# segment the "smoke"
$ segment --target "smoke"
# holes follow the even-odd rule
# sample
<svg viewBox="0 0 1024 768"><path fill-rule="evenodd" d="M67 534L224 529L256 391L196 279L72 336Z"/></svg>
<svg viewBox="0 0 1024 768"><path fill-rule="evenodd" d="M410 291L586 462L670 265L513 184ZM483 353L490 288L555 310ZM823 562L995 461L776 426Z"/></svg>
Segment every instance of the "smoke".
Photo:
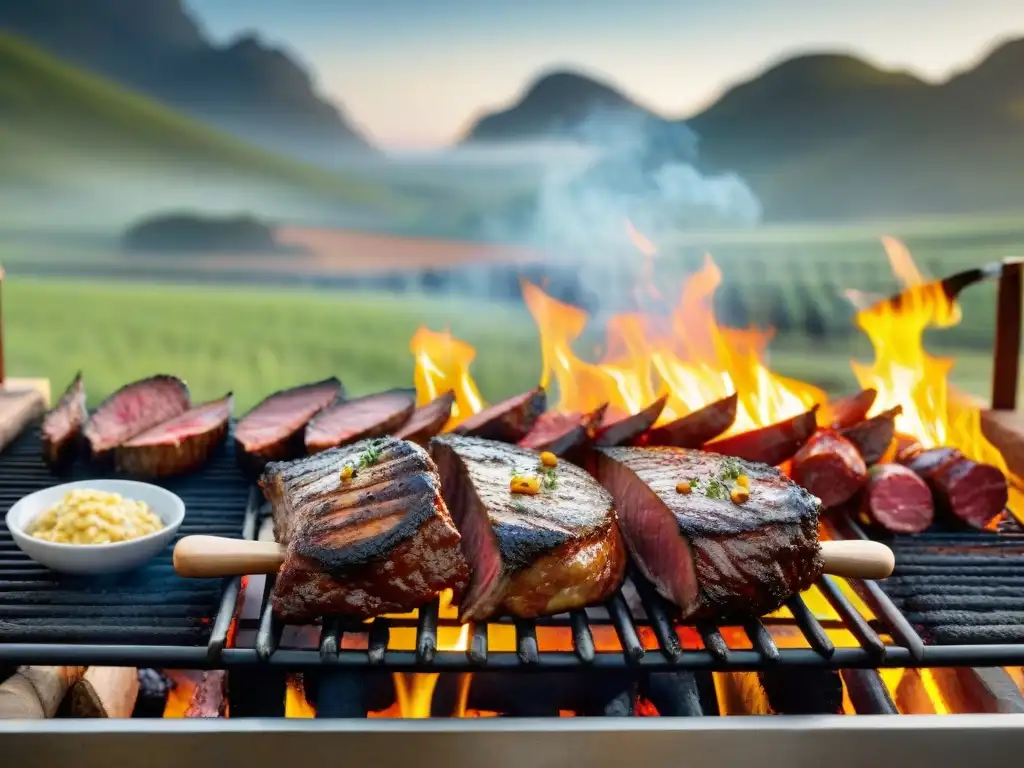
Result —
<svg viewBox="0 0 1024 768"><path fill-rule="evenodd" d="M622 304L631 288L621 266L634 254L627 238L627 220L660 248L680 233L697 228L751 226L761 221L761 202L744 180L734 173L704 173L698 168L699 138L685 124L669 122L638 110L595 110L572 127L558 127L568 146L587 149L587 161L580 163L578 151L571 162L551 162L544 171L538 192L514 214L492 223L488 235L524 240L558 263L575 265L586 290L594 295L601 307Z"/></svg>

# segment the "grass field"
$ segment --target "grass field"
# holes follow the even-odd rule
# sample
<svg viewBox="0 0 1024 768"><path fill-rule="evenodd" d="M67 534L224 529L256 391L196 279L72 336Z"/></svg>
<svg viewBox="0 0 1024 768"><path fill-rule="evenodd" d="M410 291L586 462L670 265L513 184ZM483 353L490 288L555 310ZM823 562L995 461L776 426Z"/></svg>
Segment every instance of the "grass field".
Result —
<svg viewBox="0 0 1024 768"><path fill-rule="evenodd" d="M407 343L421 322L436 330L449 326L456 335L479 347L472 371L485 397L494 400L536 385L540 361L535 326L527 313L512 307L379 295L265 291L174 285L40 281L14 278L4 282L3 305L8 376L48 376L57 391L80 369L84 371L91 404L130 380L159 372L175 373L187 379L197 400L216 397L232 389L240 413L272 390L337 374L353 395L411 383L413 362ZM773 346L770 365L782 374L810 381L836 393L856 388L848 363L850 355L869 360L869 350L859 336L818 346L792 333ZM957 361L954 382L981 396L988 392L991 363L988 348L950 350Z"/></svg>

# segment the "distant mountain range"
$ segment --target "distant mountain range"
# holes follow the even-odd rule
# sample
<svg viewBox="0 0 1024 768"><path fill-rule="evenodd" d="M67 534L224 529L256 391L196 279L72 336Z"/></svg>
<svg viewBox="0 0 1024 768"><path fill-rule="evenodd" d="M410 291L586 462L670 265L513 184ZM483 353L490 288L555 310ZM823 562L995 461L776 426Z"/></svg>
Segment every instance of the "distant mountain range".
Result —
<svg viewBox="0 0 1024 768"><path fill-rule="evenodd" d="M612 124L618 117L666 127L686 125L699 136L698 164L703 171L737 171L751 186L763 202L766 218L778 220L853 218L951 212L1012 211L1024 205L1024 57L1024 39L1001 44L973 68L941 84L929 84L905 72L883 70L852 56L828 54L794 57L729 90L705 111L685 119L668 118L649 110L612 87L576 73L561 71L539 77L511 107L479 118L464 137L462 145L517 142L543 138L576 137L592 131L592 115Z"/></svg>
<svg viewBox="0 0 1024 768"><path fill-rule="evenodd" d="M8 31L40 47L56 57L152 97L204 121L273 150L320 162L339 153L368 150L369 144L336 107L316 93L309 73L281 50L266 45L253 35L243 36L222 47L211 42L178 0L0 0L0 31Z"/></svg>

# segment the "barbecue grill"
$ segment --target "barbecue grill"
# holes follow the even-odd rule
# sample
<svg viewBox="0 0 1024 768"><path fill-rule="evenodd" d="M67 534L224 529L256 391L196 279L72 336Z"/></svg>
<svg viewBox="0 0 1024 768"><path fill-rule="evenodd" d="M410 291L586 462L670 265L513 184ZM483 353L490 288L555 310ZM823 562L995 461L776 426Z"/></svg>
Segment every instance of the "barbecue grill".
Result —
<svg viewBox="0 0 1024 768"><path fill-rule="evenodd" d="M87 723L73 719L0 723L5 758L21 768L70 761L84 766L137 763L142 754L151 765L223 766L226 753L237 763L345 757L425 766L611 764L685 759L701 767L755 761L762 765L904 765L910 749L919 762L984 765L1016 746L1024 716L1024 599L1017 598L1024 577L1024 531L1010 520L1000 531L966 534L932 533L896 538L897 572L887 582L848 582L826 576L776 614L738 626L677 626L670 606L637 574L603 606L534 621L498 620L463 631L439 599L410 616L377 618L366 624L328 621L319 627L284 627L267 606L273 577L193 581L174 576L168 554L129 577L88 581L53 575L24 558L0 527L0 665L108 665L181 670L228 669L229 718ZM189 511L180 535L200 533L256 539L268 528L263 495L237 472L230 441L201 472L165 483L185 500ZM55 481L38 457L38 429L34 427L0 454L0 503L8 504ZM371 719L400 695L391 673L438 673L430 721ZM1021 271L1017 266L1003 271L999 323L1020 326ZM996 369L1015 380L1019 335L1003 331L997 340ZM316 719L283 719L298 679ZM868 532L853 518L834 522L834 536L867 538ZM486 716L447 719L470 677L475 681L462 706ZM994 392L994 405L1012 409L1016 390L1003 377ZM788 715L752 721L725 715L766 713ZM838 711L899 717L829 717ZM895 687L886 679L891 670L901 678ZM904 716L950 712L943 718ZM90 477L79 467L72 480Z"/></svg>

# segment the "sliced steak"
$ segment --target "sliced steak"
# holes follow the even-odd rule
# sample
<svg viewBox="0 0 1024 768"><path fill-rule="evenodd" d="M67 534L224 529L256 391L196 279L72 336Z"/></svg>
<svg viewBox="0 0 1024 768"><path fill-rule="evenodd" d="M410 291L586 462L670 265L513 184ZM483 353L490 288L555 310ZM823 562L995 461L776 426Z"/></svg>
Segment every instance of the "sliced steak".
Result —
<svg viewBox="0 0 1024 768"><path fill-rule="evenodd" d="M115 465L118 471L151 478L162 478L191 472L202 466L227 435L232 405L232 397L230 393L221 399L194 407L182 414L145 431L114 449Z"/></svg>
<svg viewBox="0 0 1024 768"><path fill-rule="evenodd" d="M460 603L460 615L465 621L484 620L502 612L525 618L554 614L601 602L610 596L621 583L627 557L615 523L612 499L586 472L566 461L547 472L540 470L539 453L509 444L448 434L433 438L430 449L441 475L443 492L463 540L463 550L473 570L468 592ZM509 485L516 474L538 479L540 486L535 496L512 492Z"/></svg>
<svg viewBox="0 0 1024 768"><path fill-rule="evenodd" d="M597 476L614 498L623 535L639 569L665 598L678 605L684 618L729 621L774 611L790 596L809 587L820 574L823 566L818 539L819 505L817 499L770 466L687 449L622 447L597 450ZM749 480L749 499L739 504L730 500L730 487L741 473ZM686 494L676 490L681 484L696 485Z"/></svg>
<svg viewBox="0 0 1024 768"><path fill-rule="evenodd" d="M836 430L847 428L865 420L877 396L877 390L869 388L827 404L818 412L818 422L819 426Z"/></svg>
<svg viewBox="0 0 1024 768"><path fill-rule="evenodd" d="M275 611L287 623L306 623L326 614L366 618L388 612L411 612L449 587L460 594L468 579L468 567L459 547L460 537L441 498L436 468L421 446L392 438L379 438L325 451L296 461L268 464L259 482L272 506L277 541L287 546L286 558L275 583L271 602ZM354 467L350 477L342 478L345 466Z"/></svg>
<svg viewBox="0 0 1024 768"><path fill-rule="evenodd" d="M773 465L778 465L791 458L807 442L817 429L817 404L808 411L786 420L757 429L733 435L708 443L705 447L710 451L752 462L758 462Z"/></svg>
<svg viewBox="0 0 1024 768"><path fill-rule="evenodd" d="M487 408L465 420L451 431L457 434L471 436L511 443L516 443L527 435L546 408L546 394L544 388L538 388L529 392L513 397Z"/></svg>
<svg viewBox="0 0 1024 768"><path fill-rule="evenodd" d="M424 446L428 444L430 439L441 432L450 419L452 407L454 403L454 393L449 391L423 406L416 408L409 420L394 432L395 437L410 440Z"/></svg>
<svg viewBox="0 0 1024 768"><path fill-rule="evenodd" d="M595 446L607 447L630 443L653 427L659 418L667 402L667 395L663 395L638 413L622 417L606 414L594 442Z"/></svg>
<svg viewBox="0 0 1024 768"><path fill-rule="evenodd" d="M124 386L102 402L85 425L84 432L94 459L101 461L109 457L114 448L155 425L184 413L190 406L188 388L181 379L168 375L156 375Z"/></svg>
<svg viewBox="0 0 1024 768"><path fill-rule="evenodd" d="M723 433L732 426L737 414L738 397L735 393L727 397L711 403L678 419L658 427L652 428L634 440L633 444L637 446L672 446L686 448L699 448Z"/></svg>
<svg viewBox="0 0 1024 768"><path fill-rule="evenodd" d="M603 405L593 411L585 414L577 412L563 413L549 411L542 414L529 432L519 443L521 447L554 453L559 456L565 456L581 448L594 439L597 429L603 418L607 406Z"/></svg>
<svg viewBox="0 0 1024 768"><path fill-rule="evenodd" d="M841 430L840 434L854 445L860 453L866 464L870 466L882 460L892 445L895 435L895 418L902 413L902 406L897 406L874 417L867 419Z"/></svg>
<svg viewBox="0 0 1024 768"><path fill-rule="evenodd" d="M58 471L67 467L73 460L77 443L82 433L82 429L88 418L85 389L81 372L79 372L57 402L56 406L45 415L41 426L42 454L44 462L53 470Z"/></svg>
<svg viewBox="0 0 1024 768"><path fill-rule="evenodd" d="M312 417L344 394L341 382L334 377L322 381L279 391L268 396L239 420L234 431L236 455L240 465L246 471L258 473L268 461L291 460L304 452L304 429Z"/></svg>
<svg viewBox="0 0 1024 768"><path fill-rule="evenodd" d="M316 414L305 428L305 444L307 452L312 453L356 442L360 440L387 435L407 423L415 408L415 391L408 389L396 389L351 400L336 402Z"/></svg>

